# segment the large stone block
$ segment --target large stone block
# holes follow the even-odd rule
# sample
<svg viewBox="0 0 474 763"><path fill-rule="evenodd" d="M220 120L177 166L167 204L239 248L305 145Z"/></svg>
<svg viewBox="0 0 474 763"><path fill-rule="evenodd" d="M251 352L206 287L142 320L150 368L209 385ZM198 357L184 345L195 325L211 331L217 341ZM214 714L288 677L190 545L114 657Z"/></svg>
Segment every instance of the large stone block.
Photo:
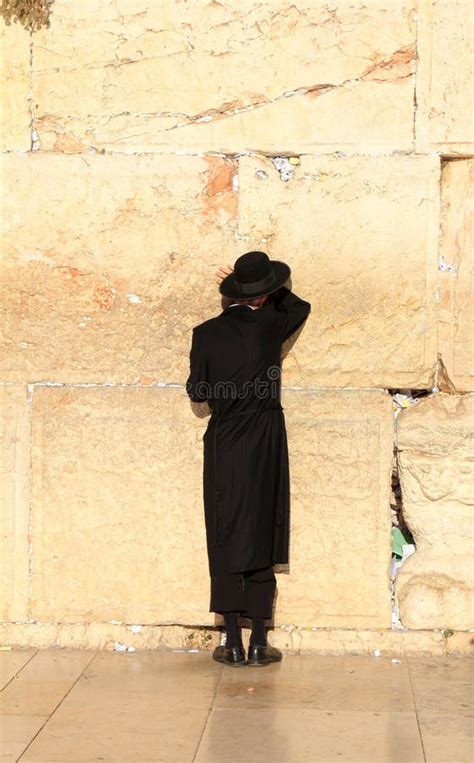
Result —
<svg viewBox="0 0 474 763"><path fill-rule="evenodd" d="M211 303L217 313L221 309L213 274L218 265L241 254L235 237L237 193L233 188L234 162L219 157L165 156L71 156L40 153L2 156L3 174L9 190L2 203L4 257L0 283L3 314L0 332L0 379L8 381L30 381L151 383L155 381L181 382L186 373L192 326L204 319Z"/></svg>
<svg viewBox="0 0 474 763"><path fill-rule="evenodd" d="M287 260L294 270L293 289L313 304L301 339L287 358L283 379L285 384L304 386L387 387L432 387L436 356L435 300L436 296L439 195L439 162L436 156L347 157L335 156L303 156L289 181L283 181L270 160L262 157L240 157L239 233L247 237L248 248L266 248L274 258Z"/></svg>
<svg viewBox="0 0 474 763"><path fill-rule="evenodd" d="M389 628L391 623L391 594L390 583L391 539L390 493L393 444L393 410L390 396L382 391L332 391L286 390L283 396L290 454L291 496L291 538L289 574L279 574L275 622L316 627Z"/></svg>
<svg viewBox="0 0 474 763"><path fill-rule="evenodd" d="M374 152L411 149L413 145L413 118L416 29L415 0L356 2L338 1L333 7L309 1L292 4L279 0L257 3L247 0L218 3L130 0L83 0L79 3L55 0L51 28L34 34L33 75L37 129L42 150L77 152L90 147L115 151L166 151L173 147L229 152L256 150L272 152L335 150Z"/></svg>
<svg viewBox="0 0 474 763"><path fill-rule="evenodd" d="M209 614L209 587L201 486L203 420L194 415L183 388L74 387L37 387L33 395L31 609L34 620L65 622L121 621L132 624L213 622L214 616Z"/></svg>
<svg viewBox="0 0 474 763"><path fill-rule="evenodd" d="M1 82L0 107L0 151L11 151L15 150L26 151L31 148L30 59L30 34L18 23L11 23L8 27L0 17L0 74Z"/></svg>
<svg viewBox="0 0 474 763"><path fill-rule="evenodd" d="M213 624L216 616L208 611L209 585L202 492L202 435L207 422L198 406L190 406L182 388L143 389L95 387L76 388L39 387L33 396L31 605L33 619L58 622L97 622ZM390 397L382 392L285 392L284 399L289 436L292 483L292 523L290 575L278 575L277 623L341 627L390 627L390 521L389 501L392 443L392 409ZM176 426L179 419L187 421L183 430Z"/></svg>
<svg viewBox="0 0 474 763"><path fill-rule="evenodd" d="M474 3L470 0L419 0L417 14L418 18L417 47L418 61L416 83L416 149L420 152L438 152L444 155L472 154L474 141L474 114L471 106L474 87L473 51L474 29Z"/></svg>
<svg viewBox="0 0 474 763"><path fill-rule="evenodd" d="M438 387L445 391L467 391L474 390L474 159L458 159L445 162L442 169L441 202L439 294L438 349L442 364Z"/></svg>
<svg viewBox="0 0 474 763"><path fill-rule="evenodd" d="M29 406L26 387L18 385L5 386L0 385L0 584L0 619L4 621L26 621L28 611L29 553L29 505L30 423Z"/></svg>
<svg viewBox="0 0 474 763"><path fill-rule="evenodd" d="M449 395L440 393L420 401L417 405L402 411L398 419L397 438L399 469L405 519L414 536L417 549L404 563L397 576L396 593L402 624L407 628L418 629L445 628L455 630L474 628L473 596L474 590L473 568L474 450L474 395Z"/></svg>

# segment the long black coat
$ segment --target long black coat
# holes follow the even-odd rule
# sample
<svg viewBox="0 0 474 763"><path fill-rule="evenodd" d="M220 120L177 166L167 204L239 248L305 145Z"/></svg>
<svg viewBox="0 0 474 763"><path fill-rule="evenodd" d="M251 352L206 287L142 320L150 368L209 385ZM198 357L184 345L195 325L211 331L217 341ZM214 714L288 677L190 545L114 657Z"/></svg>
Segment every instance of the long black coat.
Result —
<svg viewBox="0 0 474 763"><path fill-rule="evenodd" d="M222 573L237 572L288 562L290 493L289 464L285 420L281 402L281 345L305 320L311 309L310 303L301 299L286 287L282 287L261 307L254 310L248 304L230 305L218 315L193 328L190 355L190 370L185 389L193 402L207 402L212 412L203 438L204 448L203 493L209 570L211 577Z"/></svg>

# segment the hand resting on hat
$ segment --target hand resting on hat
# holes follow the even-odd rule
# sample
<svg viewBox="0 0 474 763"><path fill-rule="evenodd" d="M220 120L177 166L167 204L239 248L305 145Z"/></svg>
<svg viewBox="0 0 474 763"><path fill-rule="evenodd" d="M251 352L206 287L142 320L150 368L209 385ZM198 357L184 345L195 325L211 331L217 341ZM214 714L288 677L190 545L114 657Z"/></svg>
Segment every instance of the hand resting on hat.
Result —
<svg viewBox="0 0 474 763"><path fill-rule="evenodd" d="M233 272L234 268L230 265L226 265L228 266L222 266L216 271L215 276L215 280L217 284L220 284L226 276Z"/></svg>

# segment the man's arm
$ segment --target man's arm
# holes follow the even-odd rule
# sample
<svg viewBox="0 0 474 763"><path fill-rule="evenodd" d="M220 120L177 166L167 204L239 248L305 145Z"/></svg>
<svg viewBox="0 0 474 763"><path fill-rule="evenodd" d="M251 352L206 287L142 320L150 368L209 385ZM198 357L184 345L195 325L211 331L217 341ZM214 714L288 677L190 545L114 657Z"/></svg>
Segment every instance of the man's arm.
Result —
<svg viewBox="0 0 474 763"><path fill-rule="evenodd" d="M207 379L207 366L205 357L198 333L194 327L192 333L192 340L189 358L190 373L186 382L186 391L188 395L193 402L205 402L209 397L209 385Z"/></svg>
<svg viewBox="0 0 474 763"><path fill-rule="evenodd" d="M289 289L283 286L270 296L274 304L277 316L277 323L280 336L282 342L289 338L299 327L305 321L311 310L311 304L307 301L302 299Z"/></svg>

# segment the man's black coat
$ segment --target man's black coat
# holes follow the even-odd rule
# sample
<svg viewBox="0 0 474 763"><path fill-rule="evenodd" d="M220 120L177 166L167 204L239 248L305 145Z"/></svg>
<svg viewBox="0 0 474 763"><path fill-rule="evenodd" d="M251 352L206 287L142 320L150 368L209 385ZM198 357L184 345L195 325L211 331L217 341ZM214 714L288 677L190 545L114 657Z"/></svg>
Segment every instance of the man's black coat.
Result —
<svg viewBox="0 0 474 763"><path fill-rule="evenodd" d="M208 557L210 575L243 571L288 562L290 493L289 466L285 420L280 398L281 386L281 345L305 320L311 309L310 303L301 299L284 286L269 297L264 305L255 310L246 304L230 305L219 314L193 328L190 355L190 370L185 389L193 402L208 402L212 414L203 437L204 449L203 493Z"/></svg>

